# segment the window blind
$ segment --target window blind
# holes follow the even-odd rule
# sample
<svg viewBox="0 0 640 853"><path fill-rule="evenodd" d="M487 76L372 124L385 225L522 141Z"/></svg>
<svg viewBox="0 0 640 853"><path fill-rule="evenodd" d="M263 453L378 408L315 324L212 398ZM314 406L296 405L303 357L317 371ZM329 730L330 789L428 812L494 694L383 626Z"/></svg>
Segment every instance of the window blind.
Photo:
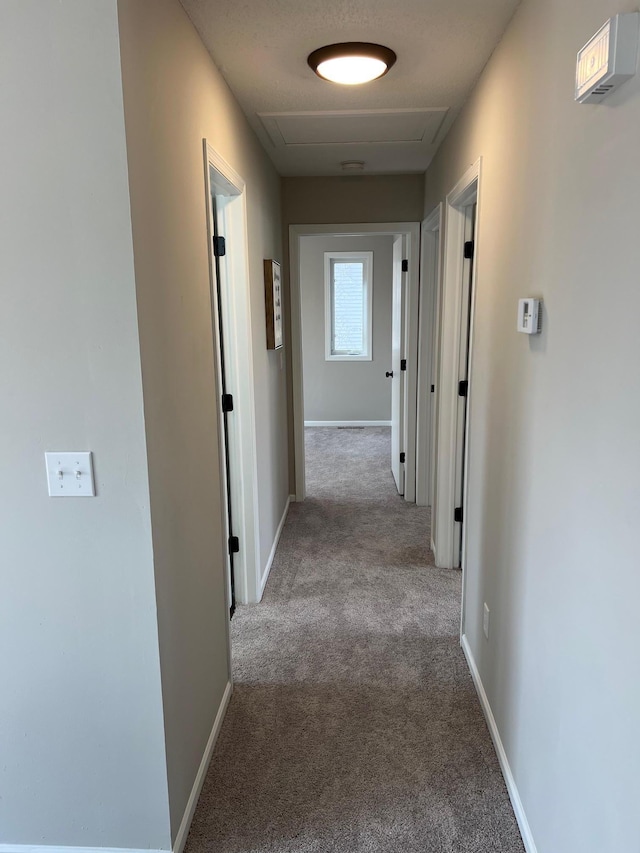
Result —
<svg viewBox="0 0 640 853"><path fill-rule="evenodd" d="M365 307L364 264L360 261L343 261L333 260L332 265L332 355L362 355L365 349Z"/></svg>

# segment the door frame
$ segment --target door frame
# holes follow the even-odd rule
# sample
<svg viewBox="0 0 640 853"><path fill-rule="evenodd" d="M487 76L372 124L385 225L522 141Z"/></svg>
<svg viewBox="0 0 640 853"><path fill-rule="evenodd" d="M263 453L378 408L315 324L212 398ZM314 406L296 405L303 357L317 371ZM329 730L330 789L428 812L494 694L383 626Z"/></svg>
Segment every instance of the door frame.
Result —
<svg viewBox="0 0 640 853"><path fill-rule="evenodd" d="M221 386L220 344L218 332L218 303L212 242L213 234L211 200L212 190L227 200L224 205L224 235L226 239L227 274L221 282L222 298L220 308L223 328L228 331L225 337L226 378L227 390L233 395L234 407L229 419L233 438L229 447L229 468L234 535L240 539L240 551L234 555L234 583L237 604L256 603L261 599L258 515L258 480L251 324L245 183L241 176L203 139L205 173L207 241L208 246L212 326L218 385L217 394ZM225 530L228 526L225 480L221 480L225 513ZM224 441L221 400L218 404L220 439ZM224 541L227 568L226 581L230 598L229 559ZM224 447L221 451L221 473L225 478Z"/></svg>
<svg viewBox="0 0 640 853"><path fill-rule="evenodd" d="M455 552L455 524L454 519L457 459L461 452L458 442L458 382L460 363L461 318L463 282L463 248L468 206L476 202L475 254L471 284L469 335L469 376L472 377L475 304L479 246L477 238L480 218L481 157L466 172L446 197L443 276L442 329L440 352L437 470L437 482L435 523L436 566L443 568L463 568L461 629L464 625L466 544L469 518L473 511L468 500L469 487L468 464L470 445L469 439L474 381L469 382L467 402L463 465L465 470L463 500L465 520L462 532L461 559Z"/></svg>
<svg viewBox="0 0 640 853"><path fill-rule="evenodd" d="M416 505L434 507L431 485L435 467L435 460L433 455L434 441L433 416L437 408L438 382L433 382L439 352L441 293L442 278L441 273L441 257L443 206L441 202L421 224L420 285L419 314L419 358L417 400L416 461ZM435 392L430 391L431 384L435 384ZM431 543L433 549L433 535Z"/></svg>
<svg viewBox="0 0 640 853"><path fill-rule="evenodd" d="M407 362L405 393L405 501L415 501L415 476L416 408L418 361L418 319L420 222L392 222L386 223L295 224L289 226L289 251L291 340L295 490L295 501L303 501L306 493L305 483L304 404L303 381L301 300L300 285L300 238L307 236L329 235L358 237L369 236L390 236L400 234L405 237L409 264L406 287L405 333Z"/></svg>

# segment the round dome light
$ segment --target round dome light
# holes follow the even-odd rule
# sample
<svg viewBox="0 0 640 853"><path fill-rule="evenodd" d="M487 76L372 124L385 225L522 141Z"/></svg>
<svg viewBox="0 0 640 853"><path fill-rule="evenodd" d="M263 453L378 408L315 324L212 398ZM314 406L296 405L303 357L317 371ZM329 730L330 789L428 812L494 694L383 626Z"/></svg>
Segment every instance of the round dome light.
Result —
<svg viewBox="0 0 640 853"><path fill-rule="evenodd" d="M381 45L357 42L350 42L324 46L312 52L308 58L308 64L317 75L324 79L345 85L359 85L378 78L386 74L396 61L396 54L391 49Z"/></svg>

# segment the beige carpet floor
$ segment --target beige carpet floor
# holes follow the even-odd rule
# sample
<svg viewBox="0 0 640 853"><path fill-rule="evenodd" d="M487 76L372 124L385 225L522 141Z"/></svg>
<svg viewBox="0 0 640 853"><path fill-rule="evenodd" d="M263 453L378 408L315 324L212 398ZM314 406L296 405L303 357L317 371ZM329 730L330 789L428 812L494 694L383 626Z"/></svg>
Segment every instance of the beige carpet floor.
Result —
<svg viewBox="0 0 640 853"><path fill-rule="evenodd" d="M522 853L523 848L493 747L459 643L460 572L435 569L428 547L428 510L405 503L396 493L389 469L390 438L388 429L341 430L323 428L306 430L308 500L291 506L262 604L237 609L232 625L235 689L188 838L186 853L440 853Z"/></svg>

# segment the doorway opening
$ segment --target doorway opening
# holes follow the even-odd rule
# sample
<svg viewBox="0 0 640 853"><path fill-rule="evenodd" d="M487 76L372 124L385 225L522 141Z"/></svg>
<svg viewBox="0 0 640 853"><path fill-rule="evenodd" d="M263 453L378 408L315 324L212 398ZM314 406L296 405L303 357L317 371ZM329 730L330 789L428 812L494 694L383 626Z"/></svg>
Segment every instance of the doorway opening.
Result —
<svg viewBox="0 0 640 853"><path fill-rule="evenodd" d="M229 608L232 615L236 603L246 604L258 601L261 595L257 504L257 477L253 366L250 329L251 325L244 181L204 139L204 152L212 330L216 368L219 421L221 489L226 531L225 551Z"/></svg>
<svg viewBox="0 0 640 853"><path fill-rule="evenodd" d="M392 438L389 463L399 493L408 501L415 501L416 422L419 242L419 223L379 223L369 224L290 226L291 319L296 500L305 498L305 428L329 427L350 429L380 427L390 429ZM389 260L385 294L375 279L385 257ZM368 251L372 253L370 274L364 258ZM344 317L354 322L342 326Z"/></svg>

